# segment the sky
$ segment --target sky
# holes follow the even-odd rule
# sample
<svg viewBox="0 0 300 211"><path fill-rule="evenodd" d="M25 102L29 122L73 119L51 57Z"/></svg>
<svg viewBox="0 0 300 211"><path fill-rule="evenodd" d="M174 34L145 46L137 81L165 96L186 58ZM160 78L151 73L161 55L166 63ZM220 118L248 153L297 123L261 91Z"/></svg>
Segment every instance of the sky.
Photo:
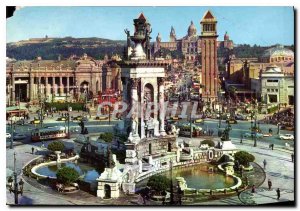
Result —
<svg viewBox="0 0 300 211"><path fill-rule="evenodd" d="M152 41L154 41L158 33L160 33L163 41L168 41L171 25L175 30L177 38L181 38L187 34L187 30L192 20L197 28L197 34L200 34L200 22L206 10L210 10L217 19L218 40L222 40L226 30L235 44L245 44L266 46L277 44L289 45L294 44L294 12L293 7L202 7L195 6L185 7L88 7L40 7L32 6L30 7L24 7L16 11L13 17L6 20L6 42L14 42L31 38L52 37L61 37L70 36L78 38L85 37L94 37L105 38L115 40L125 40L126 36L123 29L127 28L133 34L133 18L134 20L142 11L150 23L152 28Z"/></svg>

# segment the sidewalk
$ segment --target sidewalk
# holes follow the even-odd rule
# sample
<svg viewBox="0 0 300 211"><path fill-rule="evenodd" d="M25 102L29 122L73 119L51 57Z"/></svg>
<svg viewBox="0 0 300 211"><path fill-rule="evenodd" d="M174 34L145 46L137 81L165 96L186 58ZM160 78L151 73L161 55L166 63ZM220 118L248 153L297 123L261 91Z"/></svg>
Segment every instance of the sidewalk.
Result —
<svg viewBox="0 0 300 211"><path fill-rule="evenodd" d="M294 201L294 191L281 189L281 196L279 200L277 200L277 196L276 189L272 188L273 189L269 190L266 188L257 188L256 191L256 193L251 193L251 190L247 190L241 193L239 197L242 202L246 205L253 205L266 204L270 204L274 203L290 201Z"/></svg>

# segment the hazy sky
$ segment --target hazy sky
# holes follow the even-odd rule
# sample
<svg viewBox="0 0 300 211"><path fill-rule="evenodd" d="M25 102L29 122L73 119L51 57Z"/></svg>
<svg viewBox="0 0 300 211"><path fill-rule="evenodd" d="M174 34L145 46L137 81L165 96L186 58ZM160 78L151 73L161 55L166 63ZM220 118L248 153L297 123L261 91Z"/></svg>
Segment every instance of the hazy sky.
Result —
<svg viewBox="0 0 300 211"><path fill-rule="evenodd" d="M217 28L219 36L218 40L223 40L224 33L228 31L230 38L237 44L252 44L264 45L280 44L289 45L294 43L294 12L292 7L198 7L194 6L192 7L25 7L15 12L13 17L7 20L7 38L6 42L12 42L26 39L44 37L47 35L50 37L63 37L67 36L78 37L98 37L103 38L125 40L126 36L123 29L127 28L133 33L133 19L137 17L142 11L151 24L152 28L152 41L154 41L159 31L163 41L168 41L171 25L175 28L177 38L181 38L187 34L187 30L192 19L197 29L197 34L200 34L200 22L206 10L210 9L218 21Z"/></svg>

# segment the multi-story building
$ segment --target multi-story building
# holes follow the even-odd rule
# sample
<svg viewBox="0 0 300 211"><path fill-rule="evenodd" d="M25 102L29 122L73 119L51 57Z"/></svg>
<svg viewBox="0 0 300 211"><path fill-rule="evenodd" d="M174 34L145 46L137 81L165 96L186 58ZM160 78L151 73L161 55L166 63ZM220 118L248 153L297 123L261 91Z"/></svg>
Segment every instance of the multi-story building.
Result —
<svg viewBox="0 0 300 211"><path fill-rule="evenodd" d="M261 102L268 104L279 104L294 105L294 76L289 74L282 72L281 68L275 65L270 65L260 73L260 77L257 79L251 79L254 91L261 96Z"/></svg>
<svg viewBox="0 0 300 211"><path fill-rule="evenodd" d="M50 101L57 99L71 100L73 99L77 100L80 98L88 96L90 98L95 97L100 92L108 89L121 90L120 69L114 62L98 61L84 54L84 56L80 58L73 57L72 59L64 60L41 60L41 58L34 61L18 61L8 62L6 71L8 100L11 102L21 101L38 101L43 100Z"/></svg>
<svg viewBox="0 0 300 211"><path fill-rule="evenodd" d="M180 51L184 56L187 62L193 62L197 60L201 60L200 56L201 54L201 35L197 35L197 29L192 20L187 31L187 35L181 38L177 39L175 30L172 25L168 42L163 42L159 32L156 38L156 42L154 44L154 53L163 48L172 51ZM233 41L229 37L227 31L224 36L224 41L217 41L217 47L222 48L233 49ZM203 17L201 22L204 20L208 20L213 22L217 20L215 18L210 11L207 11ZM205 28L201 28L201 31L208 30L217 31L216 28ZM209 25L205 26L209 27Z"/></svg>

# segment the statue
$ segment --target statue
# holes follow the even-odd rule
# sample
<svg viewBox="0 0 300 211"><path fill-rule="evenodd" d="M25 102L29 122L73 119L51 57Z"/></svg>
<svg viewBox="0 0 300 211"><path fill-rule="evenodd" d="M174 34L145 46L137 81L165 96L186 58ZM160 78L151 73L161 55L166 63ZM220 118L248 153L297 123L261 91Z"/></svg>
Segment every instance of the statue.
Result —
<svg viewBox="0 0 300 211"><path fill-rule="evenodd" d="M131 128L131 130L132 136L136 136L138 131L137 130L138 125L137 121L135 117L132 117Z"/></svg>
<svg viewBox="0 0 300 211"><path fill-rule="evenodd" d="M171 127L171 131L168 133L171 135L175 135L177 137L179 134L180 129L178 127L178 130L174 124L172 124Z"/></svg>
<svg viewBox="0 0 300 211"><path fill-rule="evenodd" d="M130 47L131 45L130 32L128 29L125 29L124 31L126 35L127 33L127 47Z"/></svg>
<svg viewBox="0 0 300 211"><path fill-rule="evenodd" d="M110 168L114 168L115 166L115 162L113 161L111 148L110 147L107 153L107 167Z"/></svg>

